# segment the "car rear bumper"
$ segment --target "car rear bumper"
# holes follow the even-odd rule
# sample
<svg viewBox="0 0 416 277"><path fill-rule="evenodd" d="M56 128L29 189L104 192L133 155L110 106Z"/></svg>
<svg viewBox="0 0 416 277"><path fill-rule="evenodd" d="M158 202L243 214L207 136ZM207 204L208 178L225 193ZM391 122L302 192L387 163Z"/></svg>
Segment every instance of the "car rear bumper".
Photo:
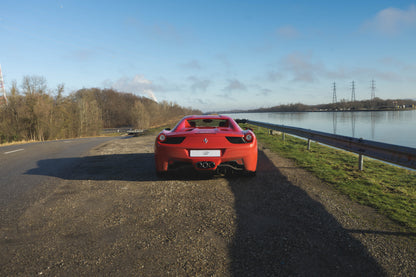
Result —
<svg viewBox="0 0 416 277"><path fill-rule="evenodd" d="M257 143L256 141L252 143L235 145L234 146L220 149L203 149L187 148L176 145L169 145L158 143L155 144L155 154L156 170L159 172L167 171L171 167L173 167L177 164L192 164L195 169L200 170L216 170L218 166L226 165L227 166L234 165L235 168L240 168L250 171L256 171L257 165ZM190 150L220 150L220 157L190 157Z"/></svg>

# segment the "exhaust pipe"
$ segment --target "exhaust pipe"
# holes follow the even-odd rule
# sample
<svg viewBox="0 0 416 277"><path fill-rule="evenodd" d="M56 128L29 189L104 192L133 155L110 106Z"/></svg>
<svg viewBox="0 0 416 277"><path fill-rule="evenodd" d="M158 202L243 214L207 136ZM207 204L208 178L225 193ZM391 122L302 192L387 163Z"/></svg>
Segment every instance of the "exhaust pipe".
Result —
<svg viewBox="0 0 416 277"><path fill-rule="evenodd" d="M199 162L196 164L198 168L204 169L208 169L213 168L215 167L215 163L210 161L202 161L204 162Z"/></svg>

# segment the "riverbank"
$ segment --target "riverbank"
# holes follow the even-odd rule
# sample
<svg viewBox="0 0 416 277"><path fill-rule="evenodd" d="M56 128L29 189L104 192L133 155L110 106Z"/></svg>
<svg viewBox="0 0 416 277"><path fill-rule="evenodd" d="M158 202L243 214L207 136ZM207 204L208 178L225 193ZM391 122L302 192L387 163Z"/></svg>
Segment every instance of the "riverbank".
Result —
<svg viewBox="0 0 416 277"><path fill-rule="evenodd" d="M393 111L409 111L416 110L416 106L415 106L407 108L408 107L385 107L381 108L359 109L322 109L300 110L277 110L261 109L257 110L239 111L234 111L220 112L220 114L228 114L249 113L247 114L256 113L268 113L272 112L281 113L298 113L319 112L372 112Z"/></svg>
<svg viewBox="0 0 416 277"><path fill-rule="evenodd" d="M300 103L295 103L283 105L274 106L267 108L261 108L243 111L229 111L223 113L249 113L272 112L304 112L327 111L367 111L365 110L374 111L399 110L414 109L416 108L416 100L410 99L386 99L375 98L371 99L357 101L348 101L344 99L338 102L335 99L335 103L322 104L312 105L308 105Z"/></svg>

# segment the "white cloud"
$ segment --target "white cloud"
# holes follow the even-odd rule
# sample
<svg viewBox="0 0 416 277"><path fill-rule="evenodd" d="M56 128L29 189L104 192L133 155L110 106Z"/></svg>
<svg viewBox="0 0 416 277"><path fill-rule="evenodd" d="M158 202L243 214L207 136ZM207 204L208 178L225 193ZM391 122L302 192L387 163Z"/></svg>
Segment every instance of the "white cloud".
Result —
<svg viewBox="0 0 416 277"><path fill-rule="evenodd" d="M374 17L363 24L362 29L366 31L373 31L383 35L391 36L400 34L405 30L409 28L416 28L416 5L411 5L408 9L404 10L391 7L381 11Z"/></svg>
<svg viewBox="0 0 416 277"><path fill-rule="evenodd" d="M260 96L267 97L271 95L273 91L271 89L265 88L260 88L258 93L255 95Z"/></svg>
<svg viewBox="0 0 416 277"><path fill-rule="evenodd" d="M107 85L118 91L122 92L126 92L145 96L157 102L157 98L155 96L153 92L155 87L150 80L146 79L143 75L137 74L133 78L125 77L121 78L116 81L112 83L107 81Z"/></svg>
<svg viewBox="0 0 416 277"><path fill-rule="evenodd" d="M308 82L314 82L324 70L322 63L314 62L311 55L307 55L302 53L292 53L283 58L282 63L285 70L289 72L293 75L293 81Z"/></svg>
<svg viewBox="0 0 416 277"><path fill-rule="evenodd" d="M202 68L202 67L198 61L196 60L192 60L188 62L181 65L181 67L186 68L184 69L197 70L201 70Z"/></svg>
<svg viewBox="0 0 416 277"><path fill-rule="evenodd" d="M247 88L243 83L236 79L230 79L228 80L228 84L224 89L224 91L244 90L248 89Z"/></svg>
<svg viewBox="0 0 416 277"><path fill-rule="evenodd" d="M283 74L280 72L274 71L276 70L272 70L266 73L266 80L268 80L270 82L275 82L279 81L283 78Z"/></svg>
<svg viewBox="0 0 416 277"><path fill-rule="evenodd" d="M412 74L413 76L416 71L416 65L410 64L412 63L407 63L397 59L394 57L385 57L381 59L380 58L380 63L390 68L396 68L402 71L404 73L402 74L408 73Z"/></svg>
<svg viewBox="0 0 416 277"><path fill-rule="evenodd" d="M69 55L71 58L77 61L83 62L87 62L90 61L96 57L97 52L90 49L79 49L71 52Z"/></svg>
<svg viewBox="0 0 416 277"><path fill-rule="evenodd" d="M176 41L181 41L182 39L182 35L174 25L167 23L158 23L151 26L150 27L150 34L156 38L159 39L169 40Z"/></svg>
<svg viewBox="0 0 416 277"><path fill-rule="evenodd" d="M288 25L287 26L283 26L277 29L277 34L281 37L287 39L293 39L298 37L299 35L299 33L297 29L292 26Z"/></svg>
<svg viewBox="0 0 416 277"><path fill-rule="evenodd" d="M227 69L231 67L231 62L229 60L228 56L225 54L218 54L214 57Z"/></svg>
<svg viewBox="0 0 416 277"><path fill-rule="evenodd" d="M124 22L125 25L135 30L139 33L144 35L148 38L159 41L171 42L175 43L179 43L183 42L188 34L183 30L177 28L174 24L167 22L157 22L150 24L145 23L137 18L132 17L128 17Z"/></svg>
<svg viewBox="0 0 416 277"><path fill-rule="evenodd" d="M199 91L203 91L205 92L211 83L211 81L206 79L201 79L197 77L193 76L191 76L187 78L191 83L190 87L193 92Z"/></svg>
<svg viewBox="0 0 416 277"><path fill-rule="evenodd" d="M398 81L402 79L401 75L408 76L410 72L414 72L414 67L413 69L408 65L395 60L382 60L381 63L390 63L387 69L385 66L377 67L377 64L368 67L364 66L349 67L337 66L330 68L319 60L316 60L311 54L296 52L283 57L277 70L269 71L266 76L266 79L271 82L277 82L284 81L287 77L290 81L302 83L316 83L320 81L331 80L363 80L367 79L370 80L373 78L391 81Z"/></svg>

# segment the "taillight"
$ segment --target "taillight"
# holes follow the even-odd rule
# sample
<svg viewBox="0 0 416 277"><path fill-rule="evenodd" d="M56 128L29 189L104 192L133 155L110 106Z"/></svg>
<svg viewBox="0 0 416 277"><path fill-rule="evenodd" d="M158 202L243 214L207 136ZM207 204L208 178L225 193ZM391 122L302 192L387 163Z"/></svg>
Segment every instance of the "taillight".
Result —
<svg viewBox="0 0 416 277"><path fill-rule="evenodd" d="M178 144L182 143L185 139L185 137L177 137L167 136L167 135L162 133L158 136L158 140L160 143L167 144Z"/></svg>
<svg viewBox="0 0 416 277"><path fill-rule="evenodd" d="M242 144L246 143L245 139L242 137L226 137L226 138L230 143L237 144Z"/></svg>
<svg viewBox="0 0 416 277"><path fill-rule="evenodd" d="M160 142L164 142L166 139L166 135L162 134L160 134L158 138Z"/></svg>
<svg viewBox="0 0 416 277"><path fill-rule="evenodd" d="M246 133L244 137L245 141L248 142L252 142L253 140L253 135L250 133Z"/></svg>

